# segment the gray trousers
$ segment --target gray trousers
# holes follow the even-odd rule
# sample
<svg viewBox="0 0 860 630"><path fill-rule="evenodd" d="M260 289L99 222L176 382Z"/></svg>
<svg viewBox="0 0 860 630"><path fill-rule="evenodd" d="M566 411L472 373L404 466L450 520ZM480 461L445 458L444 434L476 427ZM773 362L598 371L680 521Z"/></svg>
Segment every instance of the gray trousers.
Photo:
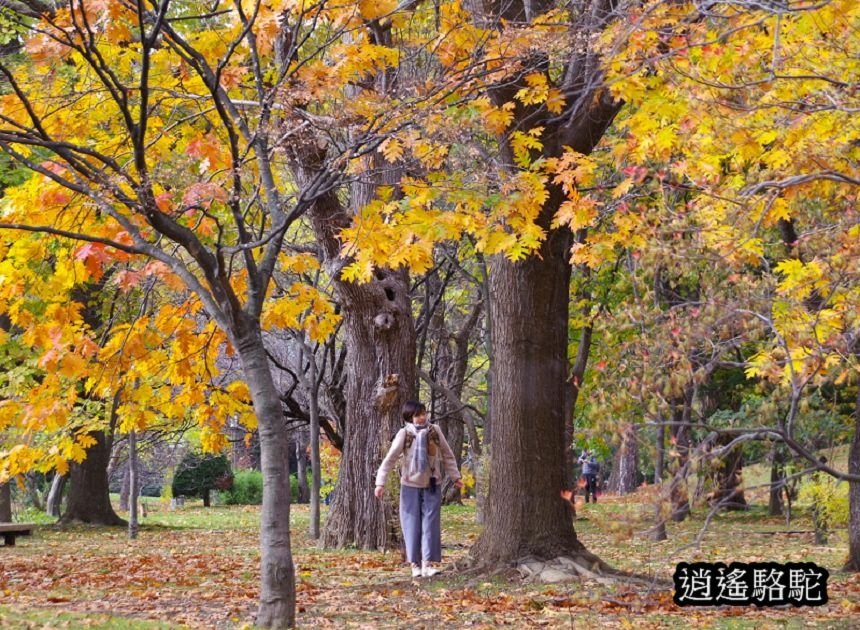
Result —
<svg viewBox="0 0 860 630"><path fill-rule="evenodd" d="M432 562L441 562L441 488L437 487L432 493L429 488L417 488L401 485L400 502L400 520L405 546L407 560L411 563L419 564L422 560Z"/></svg>

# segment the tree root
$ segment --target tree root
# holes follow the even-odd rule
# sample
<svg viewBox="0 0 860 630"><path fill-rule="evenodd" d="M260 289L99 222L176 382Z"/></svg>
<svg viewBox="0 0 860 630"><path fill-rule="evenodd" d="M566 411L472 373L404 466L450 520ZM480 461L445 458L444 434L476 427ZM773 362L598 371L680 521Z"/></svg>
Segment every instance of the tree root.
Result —
<svg viewBox="0 0 860 630"><path fill-rule="evenodd" d="M524 580L550 583L588 579L604 585L625 584L634 584L650 588L668 588L672 586L671 580L657 578L653 576L618 570L587 550L582 549L573 553L560 555L554 558L546 559L533 556L525 556L511 563L489 564L476 563L473 558L463 559L454 565L454 570L459 576L468 578L467 587L473 587L482 581L503 575L510 578L517 577Z"/></svg>

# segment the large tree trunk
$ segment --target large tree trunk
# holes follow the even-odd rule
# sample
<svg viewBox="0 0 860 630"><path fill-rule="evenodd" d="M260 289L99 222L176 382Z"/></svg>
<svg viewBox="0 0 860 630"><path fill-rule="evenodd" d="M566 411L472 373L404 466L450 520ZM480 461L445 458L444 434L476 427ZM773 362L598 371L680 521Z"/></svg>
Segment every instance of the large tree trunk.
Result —
<svg viewBox="0 0 860 630"><path fill-rule="evenodd" d="M290 493L289 442L278 392L275 387L258 323L245 320L238 336L238 352L247 384L250 390L259 429L263 483L263 499L261 511L260 545L261 551L261 584L260 603L256 623L263 627L291 627L295 625L295 574L290 545Z"/></svg>
<svg viewBox="0 0 860 630"><path fill-rule="evenodd" d="M471 552L480 565L507 562L528 554L543 557L580 553L587 554L573 530L571 510L559 497L565 478L565 391L567 378L568 316L571 267L569 262L572 235L568 229L551 229L552 219L564 198L560 190L552 188L536 222L549 234L538 252L523 262L514 263L497 254L490 263L490 300L492 349L490 415L491 419L489 492L485 528ZM568 96L568 110L554 118L527 106L515 106L513 128L523 132L542 126L543 157L560 157L567 147L586 155L592 152L620 107L601 86L598 61L589 50L573 52L558 87ZM501 27L503 20L530 22L555 6L552 2L491 1L470 3L482 23ZM610 18L611 2L587 2L570 34L598 33ZM518 90L526 84L524 77L506 81L489 91L496 107L513 101ZM499 146L504 164L513 173L513 152L507 138L500 138Z"/></svg>
<svg viewBox="0 0 860 630"><path fill-rule="evenodd" d="M343 303L344 325L344 342L347 348L346 432L335 495L323 533L325 547L357 546L363 550L393 547L398 538L394 505L389 501L377 501L373 493L375 473L390 444L391 439L401 425L400 408L403 402L415 396L415 334L406 272L377 270L373 281L362 286L336 282Z"/></svg>
<svg viewBox="0 0 860 630"><path fill-rule="evenodd" d="M567 339L570 232L555 231L543 245L539 254L516 264L498 256L491 261L492 331L494 359L491 369L494 386L489 412L493 420L490 471L490 501L487 507L486 527L472 550L473 556L483 565L506 562L528 555L548 558L585 551L575 534L570 509L558 498L564 483L565 386L567 374Z"/></svg>
<svg viewBox="0 0 860 630"><path fill-rule="evenodd" d="M843 570L860 572L860 482L852 481L849 484L849 512L848 535L848 558ZM855 429L849 452L848 472L853 475L860 475L860 388L858 390L855 412Z"/></svg>
<svg viewBox="0 0 860 630"><path fill-rule="evenodd" d="M11 499L11 486L9 482L0 484L0 522L11 522L12 518Z"/></svg>
<svg viewBox="0 0 860 630"><path fill-rule="evenodd" d="M66 508L59 522L63 524L79 522L112 526L126 526L127 522L116 514L110 502L107 468L110 458L112 440L102 430L88 434L96 440L96 444L87 449L86 458L81 464L73 463L70 468L69 477L69 488Z"/></svg>
<svg viewBox="0 0 860 630"><path fill-rule="evenodd" d="M389 498L379 502L374 495L375 473L390 444L391 439L402 424L400 408L405 401L416 396L416 337L410 297L408 273L403 270L376 269L371 280L363 284L347 282L340 278L340 271L350 260L341 256L338 232L350 224L351 214L333 190L317 198L308 215L320 244L342 309L344 343L347 350L345 370L347 374L344 439L338 479L322 538L325 547L342 547L353 545L363 549L393 548L398 539L395 504ZM292 157L292 167L299 183L313 181L325 158L324 151L312 154L318 143L309 138L309 145L299 145ZM378 183L397 184L397 171L384 168L381 176L392 181L377 181L375 176L368 176L370 183L354 185L351 194L352 209L359 209L373 198Z"/></svg>
<svg viewBox="0 0 860 630"><path fill-rule="evenodd" d="M620 445L614 456L610 477L607 485L609 491L622 495L634 492L638 484L638 445L635 427L631 424L627 424L622 428Z"/></svg>

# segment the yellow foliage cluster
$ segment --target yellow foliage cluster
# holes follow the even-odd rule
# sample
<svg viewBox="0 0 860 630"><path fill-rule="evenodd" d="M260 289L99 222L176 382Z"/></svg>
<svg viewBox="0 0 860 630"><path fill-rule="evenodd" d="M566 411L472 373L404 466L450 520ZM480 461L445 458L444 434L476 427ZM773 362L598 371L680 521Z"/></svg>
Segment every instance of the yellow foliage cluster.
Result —
<svg viewBox="0 0 860 630"><path fill-rule="evenodd" d="M856 164L860 163L860 123L855 79L860 73L860 7L852 1L834 0L808 9L782 12L723 5L710 16L689 19L698 12L694 4L653 2L642 7L629 21L606 33L602 41L611 92L627 104L618 119L619 132L606 147L609 159L636 174L633 186L625 182L621 197L650 179L665 199L686 190L684 207L651 207L655 217L685 234L691 250L719 260L730 270L761 274L758 289L769 293L768 282L776 285L769 309L758 314L774 333L773 342L752 357L746 375L784 383L803 383L811 379L845 380L860 369L846 343L857 328L860 309L860 218L856 213L858 189ZM790 223L799 238L795 243L782 242L780 230ZM580 252L604 245L607 239L597 232ZM644 235L648 235L649 223L640 223Z"/></svg>

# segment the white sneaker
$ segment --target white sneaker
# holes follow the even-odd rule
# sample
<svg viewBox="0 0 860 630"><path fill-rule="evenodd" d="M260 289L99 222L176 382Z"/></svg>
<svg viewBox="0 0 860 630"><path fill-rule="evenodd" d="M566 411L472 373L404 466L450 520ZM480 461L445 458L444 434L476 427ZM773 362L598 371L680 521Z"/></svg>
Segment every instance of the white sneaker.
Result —
<svg viewBox="0 0 860 630"><path fill-rule="evenodd" d="M412 564L411 569L411 574L413 578L422 577L423 573L422 569L419 565L415 564Z"/></svg>
<svg viewBox="0 0 860 630"><path fill-rule="evenodd" d="M432 566L428 562L424 561L426 562L422 562L421 575L423 577L431 577L439 573L440 570Z"/></svg>

